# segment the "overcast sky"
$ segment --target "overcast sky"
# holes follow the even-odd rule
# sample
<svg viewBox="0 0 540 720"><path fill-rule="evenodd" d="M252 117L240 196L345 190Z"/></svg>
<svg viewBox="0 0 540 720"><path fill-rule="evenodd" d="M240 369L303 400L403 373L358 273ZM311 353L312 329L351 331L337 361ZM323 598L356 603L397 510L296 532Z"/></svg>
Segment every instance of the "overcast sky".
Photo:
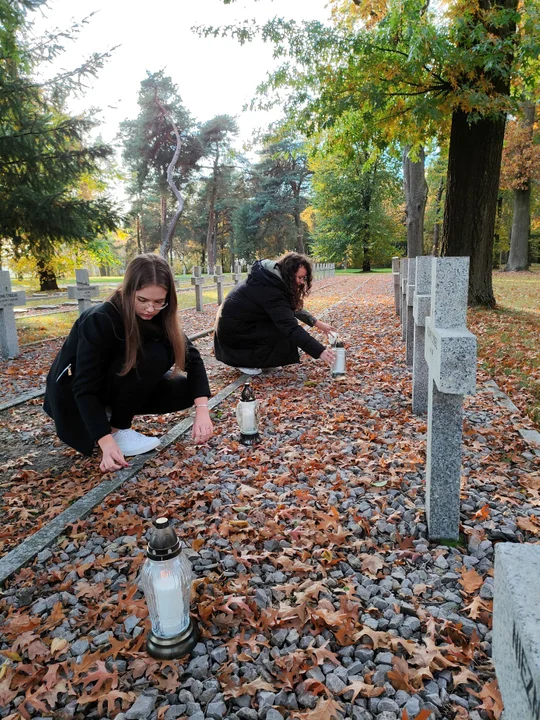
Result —
<svg viewBox="0 0 540 720"><path fill-rule="evenodd" d="M91 53L103 51L118 45L112 57L81 101L72 102L70 108L75 111L94 106L102 109L105 122L100 131L105 141L113 141L120 121L137 116L137 93L147 71L154 72L163 68L176 84L185 106L198 121L205 121L218 114L238 115L242 139L249 140L255 128L264 127L269 120L260 113L242 113L242 106L252 99L257 85L274 65L271 47L260 41L241 46L235 40L227 38L201 38L191 31L192 26L207 24L217 25L228 24L247 18L254 18L261 23L275 16L306 20L326 20L330 14L325 0L242 0L226 6L221 0L150 0L144 3L133 0L86 0L82 3L71 0L50 0L44 15L37 24L37 28L67 27L73 19L79 20L92 12L96 13L75 44L70 45L60 62L60 67L73 68Z"/></svg>

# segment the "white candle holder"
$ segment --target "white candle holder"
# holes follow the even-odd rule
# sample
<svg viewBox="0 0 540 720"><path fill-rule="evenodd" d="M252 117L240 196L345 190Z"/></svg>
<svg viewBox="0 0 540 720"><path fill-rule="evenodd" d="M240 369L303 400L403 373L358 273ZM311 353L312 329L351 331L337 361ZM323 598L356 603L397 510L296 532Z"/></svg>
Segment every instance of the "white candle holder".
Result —
<svg viewBox="0 0 540 720"><path fill-rule="evenodd" d="M332 334L331 343L335 355L335 359L331 367L331 377L334 379L341 379L345 377L346 371L346 352L343 343L339 338L337 334Z"/></svg>
<svg viewBox="0 0 540 720"><path fill-rule="evenodd" d="M261 439L258 431L259 425L259 404L254 395L253 390L249 382L246 382L242 391L241 398L237 406L236 415L240 431L240 442L245 445L253 445Z"/></svg>
<svg viewBox="0 0 540 720"><path fill-rule="evenodd" d="M180 543L167 517L160 517L153 522L154 529L147 547L147 559L142 568L139 583L144 592L148 608L152 628L146 643L147 653L153 657L164 659L179 658L189 653L198 642L200 635L198 627L189 614L190 606L192 571L189 561L181 550Z"/></svg>

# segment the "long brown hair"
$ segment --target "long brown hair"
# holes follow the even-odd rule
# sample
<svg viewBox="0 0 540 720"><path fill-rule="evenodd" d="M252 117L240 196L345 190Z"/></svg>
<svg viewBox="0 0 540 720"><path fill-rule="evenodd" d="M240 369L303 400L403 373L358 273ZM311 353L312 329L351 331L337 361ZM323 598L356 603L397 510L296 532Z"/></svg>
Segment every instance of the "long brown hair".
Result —
<svg viewBox="0 0 540 720"><path fill-rule="evenodd" d="M313 276L311 264L308 258L304 255L293 252L288 252L276 261L286 288L294 311L302 309L304 300L311 290ZM298 285L296 281L296 274L302 266L306 269L307 274L303 285Z"/></svg>
<svg viewBox="0 0 540 720"><path fill-rule="evenodd" d="M124 324L126 341L126 353L124 365L120 373L121 376L125 375L136 366L138 352L141 347L141 339L135 309L135 294L145 287L152 285L161 287L167 292L166 301L168 305L160 313L164 332L173 349L175 371L184 370L186 362L186 343L177 314L178 305L173 273L167 261L157 254L141 254L134 258L127 266L122 285L110 296L110 301L118 308Z"/></svg>

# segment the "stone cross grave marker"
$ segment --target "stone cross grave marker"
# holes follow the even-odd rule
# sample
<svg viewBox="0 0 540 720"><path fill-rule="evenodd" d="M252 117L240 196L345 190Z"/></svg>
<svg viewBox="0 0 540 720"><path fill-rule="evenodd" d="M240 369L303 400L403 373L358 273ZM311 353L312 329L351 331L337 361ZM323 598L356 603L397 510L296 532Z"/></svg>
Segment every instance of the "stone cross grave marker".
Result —
<svg viewBox="0 0 540 720"><path fill-rule="evenodd" d="M99 286L90 286L88 269L76 269L75 273L76 277L76 286L70 285L68 287L68 298L78 300L78 309L79 315L85 310L92 306L91 298L99 296Z"/></svg>
<svg viewBox="0 0 540 720"><path fill-rule="evenodd" d="M526 544L500 543L496 545L493 620L493 660L505 708L504 715L508 720L540 720L540 545Z"/></svg>
<svg viewBox="0 0 540 720"><path fill-rule="evenodd" d="M400 309L402 328L402 339L406 341L407 315L406 286L407 284L408 270L407 266L408 262L408 258L402 258L400 262L400 273L401 295Z"/></svg>
<svg viewBox="0 0 540 720"><path fill-rule="evenodd" d="M477 346L476 337L466 329L469 257L432 258L432 276L430 316L425 319L425 355L429 370L428 391L428 423L426 473L426 514L430 539L442 539L457 540L459 536L459 505L462 438L463 398L464 394L474 394L476 389L476 358Z"/></svg>
<svg viewBox="0 0 540 720"><path fill-rule="evenodd" d="M406 338L406 362L407 366L412 367L413 363L414 337L414 328L413 305L416 275L416 258L409 258L407 265L407 286L406 297L407 301Z"/></svg>
<svg viewBox="0 0 540 720"><path fill-rule="evenodd" d="M395 310L397 315L400 316L400 302L401 298L400 279L400 274L399 267L400 259L397 257L392 257L392 271L394 291Z"/></svg>
<svg viewBox="0 0 540 720"><path fill-rule="evenodd" d="M222 271L222 265L215 265L214 281L217 286L217 301L218 305L221 305L223 301L223 286L225 277Z"/></svg>
<svg viewBox="0 0 540 720"><path fill-rule="evenodd" d="M413 367L412 410L414 415L426 414L428 405L428 384L429 374L428 367L425 357L425 319L430 315L431 307L431 280L432 256L418 256L416 260L416 279L413 303L414 333Z"/></svg>
<svg viewBox="0 0 540 720"><path fill-rule="evenodd" d="M236 262L234 266L233 281L236 286L241 280L241 266L239 262Z"/></svg>
<svg viewBox="0 0 540 720"><path fill-rule="evenodd" d="M197 311L203 311L204 302L203 299L203 288L205 280L201 275L201 266L193 266L191 281L192 286L195 286L195 290L196 308Z"/></svg>
<svg viewBox="0 0 540 720"><path fill-rule="evenodd" d="M14 306L26 304L26 293L23 291L12 292L9 271L0 271L0 349L2 358L11 358L16 357L19 353L19 348L15 321Z"/></svg>

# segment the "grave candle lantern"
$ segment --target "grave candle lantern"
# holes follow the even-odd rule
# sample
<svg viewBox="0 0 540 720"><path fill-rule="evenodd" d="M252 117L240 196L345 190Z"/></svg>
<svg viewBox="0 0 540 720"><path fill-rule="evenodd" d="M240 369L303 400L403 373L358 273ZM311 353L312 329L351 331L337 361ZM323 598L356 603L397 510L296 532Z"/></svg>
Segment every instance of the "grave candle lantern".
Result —
<svg viewBox="0 0 540 720"><path fill-rule="evenodd" d="M146 643L146 648L149 655L161 659L179 658L189 653L199 640L199 629L189 614L192 577L191 565L181 550L179 540L167 517L160 517L153 522L154 528L147 547L147 558L141 572L140 585L144 592L149 612L152 629Z"/></svg>
<svg viewBox="0 0 540 720"><path fill-rule="evenodd" d="M331 368L331 375L333 379L343 378L345 376L346 368L346 352L343 343L336 334L332 333L331 336L331 346L335 354L335 359Z"/></svg>
<svg viewBox="0 0 540 720"><path fill-rule="evenodd" d="M252 445L257 442L260 438L258 431L259 423L259 404L255 397L254 393L249 381L244 384L240 400L237 406L236 415L240 431L240 442L245 445Z"/></svg>

